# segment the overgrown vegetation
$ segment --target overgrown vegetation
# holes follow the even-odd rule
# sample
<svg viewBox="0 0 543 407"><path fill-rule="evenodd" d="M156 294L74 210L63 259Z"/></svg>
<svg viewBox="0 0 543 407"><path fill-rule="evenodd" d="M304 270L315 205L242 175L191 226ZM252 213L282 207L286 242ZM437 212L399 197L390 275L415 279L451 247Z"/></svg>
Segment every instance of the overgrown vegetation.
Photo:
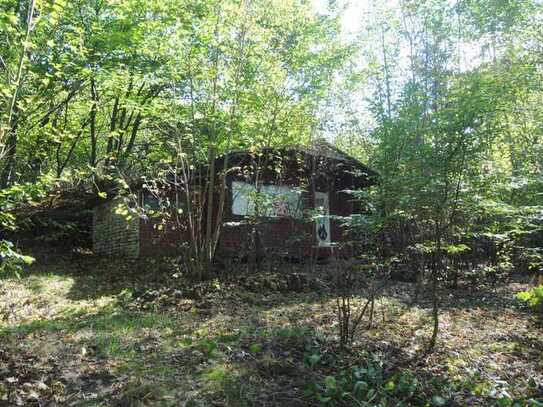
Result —
<svg viewBox="0 0 543 407"><path fill-rule="evenodd" d="M285 270L271 279L266 271L258 275L244 273L230 279L205 282L196 287L183 277L172 275L167 262L100 261L84 256L76 258L58 258L51 264L37 263L21 278L2 279L0 310L2 347L0 351L0 400L13 405L41 405L49 403L91 405L257 405L267 406L364 405L454 405L539 406L543 397L541 361L542 331L536 317L519 306L514 294L527 287L527 283L513 283L469 294L453 290L442 291L442 338L436 352L425 353L430 324L431 295L421 294L419 307L409 306L414 283L390 283L375 304L375 316L370 328L368 314L361 320L364 327L350 346L340 348L336 331L336 304L334 290L327 285L333 280L333 269L325 265L316 271L298 269L310 281L302 292L294 292L285 282L290 274ZM358 294L352 305L360 309L369 298ZM165 270L149 276L149 268Z"/></svg>
<svg viewBox="0 0 543 407"><path fill-rule="evenodd" d="M0 280L3 341L0 346L0 400L9 404L45 403L132 404L271 405L541 405L541 329L543 254L543 6L540 1L456 0L333 2L290 0L0 0ZM378 183L370 189L341 191L353 199L360 213L335 218L348 230L350 242L337 248L326 273L313 257L289 264L277 253L260 259L258 245L272 199L262 191L263 150L309 144L323 137L379 172ZM156 217L175 226L183 241L176 258L147 264L145 278L136 272L134 281L107 267L102 274L90 259L91 207L114 197L121 197L116 213L130 219ZM252 154L253 212L240 222L248 226L247 243L232 260L217 258L229 188L226 179L233 153L242 150ZM323 207L311 207L300 218L311 224L325 218ZM136 191L142 186L159 200L158 208L148 208ZM169 277L147 286L162 271ZM342 250L355 253L348 261L341 256ZM126 273L143 265L126 264Z"/></svg>
<svg viewBox="0 0 543 407"><path fill-rule="evenodd" d="M543 286L539 286L530 289L521 293L517 294L517 298L522 301L526 303L532 308L542 313L543 309Z"/></svg>

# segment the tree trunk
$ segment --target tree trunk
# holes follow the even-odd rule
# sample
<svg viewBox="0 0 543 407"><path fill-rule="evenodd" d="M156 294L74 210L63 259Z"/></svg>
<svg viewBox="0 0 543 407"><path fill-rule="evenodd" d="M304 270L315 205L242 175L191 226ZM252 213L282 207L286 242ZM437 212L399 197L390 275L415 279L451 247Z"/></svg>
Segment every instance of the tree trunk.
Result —
<svg viewBox="0 0 543 407"><path fill-rule="evenodd" d="M439 305L437 292L438 286L438 279L439 275L442 270L442 231L441 222L436 222L436 233L435 242L436 244L434 256L434 260L432 270L432 308L433 330L429 346L429 351L435 347L439 330Z"/></svg>
<svg viewBox="0 0 543 407"><path fill-rule="evenodd" d="M5 188L11 185L13 181L13 177L15 168L17 148L17 144L18 112L16 108L12 117L11 122L9 126L9 132L6 144L4 148L4 154L5 164L0 175L0 188Z"/></svg>
<svg viewBox="0 0 543 407"><path fill-rule="evenodd" d="M90 144L91 142L90 150L90 166L94 168L96 166L97 146L96 122L98 97L97 95L95 79L92 77L90 87L92 103L90 113Z"/></svg>
<svg viewBox="0 0 543 407"><path fill-rule="evenodd" d="M205 250L206 256L205 261L206 265L210 265L212 263L214 255L213 248L214 244L213 231L213 216L214 210L213 205L214 201L215 181L215 167L216 151L214 146L211 146L209 150L208 159L209 170L208 171L208 188L207 192L208 196L207 198L206 219Z"/></svg>
<svg viewBox="0 0 543 407"><path fill-rule="evenodd" d="M16 104L21 84L22 77L25 58L25 54L27 53L33 18L35 5L35 0L29 0L28 10L26 22L26 28L24 40L22 43L22 49L19 57L15 79L15 87L12 95L8 102L5 127L0 125L0 159L2 159L5 153L11 154L5 150L10 149L11 146L16 148L17 140L17 134L14 125L16 126L17 120L13 120L13 116L17 114L16 109ZM7 131L8 137L13 140L8 140L7 147L2 140L4 139ZM9 163L9 157L8 158L8 172L6 173L9 177L11 176L9 171L12 164Z"/></svg>
<svg viewBox="0 0 543 407"><path fill-rule="evenodd" d="M411 305L412 305L418 302L419 297L422 287L424 281L424 277L425 263L424 258L420 262L417 273L416 280L416 284L412 300L411 301Z"/></svg>

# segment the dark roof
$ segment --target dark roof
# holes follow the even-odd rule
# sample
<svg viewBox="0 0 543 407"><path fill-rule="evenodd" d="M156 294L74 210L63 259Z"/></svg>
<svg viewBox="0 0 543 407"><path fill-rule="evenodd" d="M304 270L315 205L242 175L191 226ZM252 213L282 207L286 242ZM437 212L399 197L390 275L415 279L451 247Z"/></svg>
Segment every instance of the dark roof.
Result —
<svg viewBox="0 0 543 407"><path fill-rule="evenodd" d="M341 161L355 160L355 159L323 139L318 139L307 145L297 145L287 146L284 148L289 149L302 151L307 154L325 157Z"/></svg>
<svg viewBox="0 0 543 407"><path fill-rule="evenodd" d="M300 144L283 146L274 148L270 147L260 149L259 153L269 154L291 152L300 152L307 156L321 158L327 161L331 161L335 163L334 167L339 171L352 173L354 177L361 179L365 185L376 185L379 174L356 159L323 139L317 139L309 144L305 145ZM229 160L229 168L240 164L238 163L244 160L248 157L259 154L246 150L233 151L228 154ZM225 154L218 157L218 162L223 162Z"/></svg>
<svg viewBox="0 0 543 407"><path fill-rule="evenodd" d="M317 139L308 145L288 145L274 148L272 147L263 148L255 151L245 150L230 151L228 154L228 169L233 169L245 165L260 154L268 154L272 156L292 156L299 152L308 157L323 158L322 163L318 166L321 170L328 167L332 176L339 173L346 174L353 182L353 187L366 187L376 184L379 176L377 172L368 167L355 158L342 151L325 140L321 139ZM108 199L117 195L116 187L113 185L101 185L100 190L107 192ZM145 188L144 181L141 177L130 181L131 188L139 190ZM226 154L222 154L216 158L215 163L217 172L221 171ZM205 165L200 166L200 171L194 175L195 179L205 176L209 166ZM171 181L174 177L173 173L165 175ZM104 199L95 197L96 203L103 202ZM310 167L306 170L311 171Z"/></svg>
<svg viewBox="0 0 543 407"><path fill-rule="evenodd" d="M340 161L364 171L367 176L374 178L378 177L378 173L368 167L355 158L346 153L325 140L323 139L317 139L307 146L292 147L311 155L324 157L338 161Z"/></svg>

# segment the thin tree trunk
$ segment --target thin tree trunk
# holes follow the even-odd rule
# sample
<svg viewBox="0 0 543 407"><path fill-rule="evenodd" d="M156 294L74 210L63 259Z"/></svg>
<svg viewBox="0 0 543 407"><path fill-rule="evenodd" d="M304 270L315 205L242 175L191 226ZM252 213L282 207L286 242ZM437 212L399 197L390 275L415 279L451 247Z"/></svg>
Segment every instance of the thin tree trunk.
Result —
<svg viewBox="0 0 543 407"><path fill-rule="evenodd" d="M116 129L117 123L117 117L119 109L119 97L117 96L114 101L113 111L112 111L110 119L110 125L107 144L106 151L106 155L105 164L107 168L111 161L110 155L113 149L113 140L114 134L113 134Z"/></svg>
<svg viewBox="0 0 543 407"><path fill-rule="evenodd" d="M230 113L230 132L228 133L228 137L226 151L223 157L223 165L221 177L221 186L216 223L214 234L214 240L212 249L214 254L218 245L220 235L227 187L226 182L226 176L229 164L229 153L236 114L239 101L239 90L242 68L242 63L245 52L245 47L246 29L244 24L241 30L239 37L239 42L238 69L237 69L234 83L235 85L235 94Z"/></svg>
<svg viewBox="0 0 543 407"><path fill-rule="evenodd" d="M213 197L215 189L215 167L216 151L214 146L209 147L208 160L209 167L208 178L208 189L206 221L206 237L205 241L206 255L206 263L210 265L213 259L212 242L214 241L212 234L213 230L213 215L214 211L213 204Z"/></svg>
<svg viewBox="0 0 543 407"><path fill-rule="evenodd" d="M97 146L96 122L97 110L98 95L97 95L95 79L92 77L90 87L92 103L90 113L90 142L91 144L90 149L91 149L90 156L90 166L94 168L96 166Z"/></svg>
<svg viewBox="0 0 543 407"><path fill-rule="evenodd" d="M15 108L15 112L12 116L11 122L12 121L9 131L9 136L3 152L5 160L5 164L2 170L0 177L0 188L4 188L10 185L13 181L13 175L15 167L17 148L17 143L18 139L17 135L18 125L19 118L17 108Z"/></svg>
<svg viewBox="0 0 543 407"><path fill-rule="evenodd" d="M387 117L390 121L392 108L391 105L391 95L390 78L388 62L384 34L383 29L381 29L381 41L383 57L383 65L385 77L386 94L387 112Z"/></svg>
<svg viewBox="0 0 543 407"><path fill-rule="evenodd" d="M81 127L77 135L73 141L67 154L66 157L62 163L60 161L60 149L61 145L58 146L57 151L57 177L60 177L65 168L69 162L73 154L74 150L82 135L86 126L90 122L92 126L92 120L90 115L81 125Z"/></svg>
<svg viewBox="0 0 543 407"><path fill-rule="evenodd" d="M437 292L438 284L438 276L441 271L442 265L442 231L441 222L436 223L436 236L435 243L436 243L432 273L432 308L433 330L429 345L430 350L435 347L439 330L439 305Z"/></svg>
<svg viewBox="0 0 543 407"><path fill-rule="evenodd" d="M122 154L123 162L125 162L124 160L130 155L133 149L138 131L143 119L142 114L138 113L132 126L132 128L130 136L129 141L123 153ZM120 154L119 157L120 159Z"/></svg>
<svg viewBox="0 0 543 407"><path fill-rule="evenodd" d="M419 265L418 270L416 278L416 284L415 289L412 300L411 301L411 305L417 303L421 290L424 279L424 273L425 263L424 258Z"/></svg>
<svg viewBox="0 0 543 407"><path fill-rule="evenodd" d="M35 0L29 0L29 5L26 24L26 28L24 40L22 44L23 46L19 58L16 76L15 79L15 87L11 98L8 103L7 116L5 126L0 127L0 159L2 159L6 152L6 148L4 145L3 141L6 131L9 133L10 137L15 137L15 141L10 144L15 145L17 144L16 136L17 138L16 132L12 131L13 127L12 121L19 92L21 85L22 74L24 65L25 55L28 49L29 39L32 28L32 24L35 5Z"/></svg>
<svg viewBox="0 0 543 407"><path fill-rule="evenodd" d="M215 162L217 154L216 145L216 127L215 118L219 76L219 35L220 13L216 22L214 35L217 43L216 46L213 64L214 68L214 73L212 91L211 119L212 123L209 136L210 140L210 144L208 152L208 177L207 182L208 186L207 193L206 229L205 236L205 249L206 259L205 257L206 267L212 263L214 255L213 248L214 243L213 234L213 215L214 211L213 204L213 197L215 189Z"/></svg>

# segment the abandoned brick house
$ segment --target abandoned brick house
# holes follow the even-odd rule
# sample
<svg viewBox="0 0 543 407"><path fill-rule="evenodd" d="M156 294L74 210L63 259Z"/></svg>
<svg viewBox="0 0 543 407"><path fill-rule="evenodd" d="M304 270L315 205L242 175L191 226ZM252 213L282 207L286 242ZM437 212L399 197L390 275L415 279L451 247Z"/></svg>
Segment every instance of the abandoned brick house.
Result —
<svg viewBox="0 0 543 407"><path fill-rule="evenodd" d="M223 256L240 256L250 243L250 237L257 218L259 247L265 255L275 255L303 257L313 256L317 250L319 256L328 256L333 248L350 239L338 219L358 212L361 206L348 191L363 189L375 184L377 174L357 160L324 141L318 141L309 146L299 146L261 149L257 152L243 151L228 153L226 167L224 155L215 160L215 169L227 168L223 183L217 184L226 186L221 232L218 243L218 253ZM187 234L178 228L158 226L157 219L137 216L129 219L116 212L116 199L109 199L94 207L93 222L93 250L99 254L135 257L177 253L182 244L187 244ZM152 207L158 203L156 195L141 187L138 192L138 199L142 207ZM220 191L215 191L213 204L217 205Z"/></svg>

